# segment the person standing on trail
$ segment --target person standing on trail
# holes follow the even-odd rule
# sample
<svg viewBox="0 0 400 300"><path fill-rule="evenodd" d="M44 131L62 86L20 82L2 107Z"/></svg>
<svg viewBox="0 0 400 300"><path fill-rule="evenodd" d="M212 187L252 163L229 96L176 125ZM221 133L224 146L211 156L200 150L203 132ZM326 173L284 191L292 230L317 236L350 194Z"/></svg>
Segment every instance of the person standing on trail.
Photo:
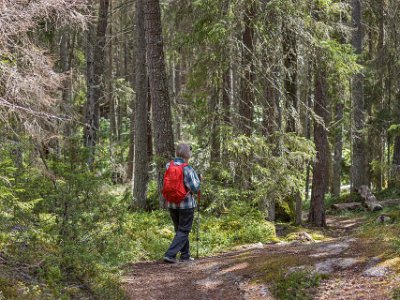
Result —
<svg viewBox="0 0 400 300"><path fill-rule="evenodd" d="M180 261L190 261L194 259L190 256L189 234L192 228L194 216L194 212L197 205L194 195L200 190L200 180L194 169L187 164L192 155L192 147L184 143L180 143L176 149L176 157L166 165L167 170L164 177L163 195L166 201L167 207L174 225L175 235L171 244L165 254L163 262L172 263L177 263L177 255L180 251Z"/></svg>

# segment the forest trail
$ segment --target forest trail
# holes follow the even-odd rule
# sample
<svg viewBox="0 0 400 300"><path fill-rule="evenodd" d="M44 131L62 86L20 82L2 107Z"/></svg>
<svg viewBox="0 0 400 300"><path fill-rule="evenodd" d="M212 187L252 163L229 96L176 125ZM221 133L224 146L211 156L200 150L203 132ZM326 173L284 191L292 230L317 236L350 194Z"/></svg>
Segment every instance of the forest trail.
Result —
<svg viewBox="0 0 400 300"><path fill-rule="evenodd" d="M127 272L123 279L123 285L130 299L143 300L157 299L170 300L195 300L210 299L214 300L257 299L276 299L272 292L272 287L277 281L287 277L291 272L302 272L303 275L316 273L325 274L318 287L308 289L312 299L392 299L393 290L400 287L400 276L395 273L393 265L399 265L398 257L388 257L385 253L385 247L381 243L365 238L358 238L352 235L363 221L361 218L345 219L337 217L331 217L327 219L328 229L323 233L330 238L321 242L311 242L304 239L289 243L265 244L256 244L240 250L209 257L201 258L193 262L179 263L171 265L159 261L138 263L127 266ZM293 294L287 299L307 299Z"/></svg>

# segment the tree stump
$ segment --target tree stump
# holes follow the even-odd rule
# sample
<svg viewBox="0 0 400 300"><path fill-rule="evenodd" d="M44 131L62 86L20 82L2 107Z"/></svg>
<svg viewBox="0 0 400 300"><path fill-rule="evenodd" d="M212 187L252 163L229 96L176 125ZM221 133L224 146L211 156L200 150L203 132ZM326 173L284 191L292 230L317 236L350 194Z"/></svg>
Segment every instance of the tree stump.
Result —
<svg viewBox="0 0 400 300"><path fill-rule="evenodd" d="M371 211L375 211L382 210L382 205L378 202L376 198L370 190L366 185L362 185L357 191L361 196L363 200L362 203L362 205L366 207Z"/></svg>

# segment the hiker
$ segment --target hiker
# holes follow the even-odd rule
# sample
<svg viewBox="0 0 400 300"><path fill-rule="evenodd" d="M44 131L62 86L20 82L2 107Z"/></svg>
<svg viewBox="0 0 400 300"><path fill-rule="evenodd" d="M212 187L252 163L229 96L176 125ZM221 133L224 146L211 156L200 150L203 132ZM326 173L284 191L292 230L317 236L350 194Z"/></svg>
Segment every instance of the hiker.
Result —
<svg viewBox="0 0 400 300"><path fill-rule="evenodd" d="M197 205L194 195L199 191L200 185L200 179L192 167L187 164L192 155L192 147L184 143L180 143L176 149L176 156L173 161L169 162L166 167L167 171L164 177L164 182L163 195L166 200L167 207L169 208L170 215L174 225L175 235L171 244L164 256L164 261L168 263L177 263L177 255L180 251L180 261L192 261L193 259L190 255L189 234L191 230L194 217L194 212ZM167 177L175 178L167 172L172 164L179 167L171 168L170 172L175 171L177 175L176 178L183 178L183 180L175 183L180 186L175 186L169 182ZM175 191L169 191L172 189L183 189L183 197L178 197L178 199L171 198L170 194L174 194Z"/></svg>

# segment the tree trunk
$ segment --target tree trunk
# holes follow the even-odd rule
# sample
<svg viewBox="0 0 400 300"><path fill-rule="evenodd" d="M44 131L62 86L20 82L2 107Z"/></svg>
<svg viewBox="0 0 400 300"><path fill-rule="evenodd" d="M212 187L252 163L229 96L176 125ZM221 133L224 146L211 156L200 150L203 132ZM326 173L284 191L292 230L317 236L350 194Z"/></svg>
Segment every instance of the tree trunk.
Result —
<svg viewBox="0 0 400 300"><path fill-rule="evenodd" d="M232 125L230 112L231 102L230 96L231 92L231 75L230 77L231 69L229 68L223 72L222 94L222 120L224 125Z"/></svg>
<svg viewBox="0 0 400 300"><path fill-rule="evenodd" d="M308 90L307 101L307 105L308 109L306 113L305 130L305 136L307 140L311 140L311 121L310 110L312 106L312 87L311 89L312 83L312 74L311 61L310 63L309 78L309 82L310 86ZM306 168L306 172L305 193L305 199L308 200L309 196L310 179L311 163L312 162L308 162Z"/></svg>
<svg viewBox="0 0 400 300"><path fill-rule="evenodd" d="M400 134L396 134L394 138L393 153L391 165L390 175L389 186L393 188L400 188ZM398 94L394 105L394 121L397 125L398 124L400 123L400 94Z"/></svg>
<svg viewBox="0 0 400 300"><path fill-rule="evenodd" d="M245 25L243 36L242 60L241 64L244 75L241 79L241 96L238 105L238 114L239 118L237 126L239 134L242 134L250 137L252 133L253 121L254 99L255 101L254 92L254 64L253 60L254 48L254 29L252 23L255 17L256 9L254 1L246 1L246 8L244 16L244 27ZM246 155L241 160L247 163L239 165L236 169L236 179L240 187L247 190L251 184L251 163L250 159L252 155Z"/></svg>
<svg viewBox="0 0 400 300"><path fill-rule="evenodd" d="M99 129L99 110L101 97L104 95L104 86L102 78L104 74L105 43L106 37L107 19L109 3L109 0L100 0L98 21L96 35L95 32L94 24L89 24L87 46L87 91L88 89L85 117L84 140L84 144L89 150L88 165L91 167L94 161L95 149L98 138L97 133Z"/></svg>
<svg viewBox="0 0 400 300"><path fill-rule="evenodd" d="M175 110L175 132L177 141L181 141L182 140L181 123L182 117L181 119L182 114L180 96L182 83L181 85L181 62L179 61L177 62L172 62L171 72L172 74L171 82L172 84L173 102L173 106Z"/></svg>
<svg viewBox="0 0 400 300"><path fill-rule="evenodd" d="M110 152L113 160L114 153L113 149L114 147L114 143L118 135L117 131L116 116L116 112L115 103L113 95L113 52L113 39L112 16L112 0L110 3L110 19L108 29L107 53L108 61L107 59L106 86L106 100L108 104L109 108L110 132Z"/></svg>
<svg viewBox="0 0 400 300"><path fill-rule="evenodd" d="M221 161L221 156L220 158L221 153L220 132L220 119L219 96L219 91L217 88L212 94L210 98L210 114L212 117L210 144L210 162L212 165Z"/></svg>
<svg viewBox="0 0 400 300"><path fill-rule="evenodd" d="M297 132L296 120L298 115L297 78L297 44L295 32L289 28L286 22L284 20L282 31L283 36L282 47L284 58L285 75L284 78L284 88L286 99L287 119L286 128L286 132ZM302 199L299 191L293 191L293 198L295 202L295 221L297 224L301 224L301 217Z"/></svg>
<svg viewBox="0 0 400 300"><path fill-rule="evenodd" d="M313 171L312 190L311 201L309 215L309 222L314 225L319 227L326 226L324 203L324 196L326 189L326 176L328 153L328 145L327 132L325 126L326 123L322 124L317 119L314 123L314 140L317 153L316 160ZM328 117L327 108L327 87L325 66L322 63L316 67L315 82L315 95L314 110L315 114L321 118L323 122L326 122Z"/></svg>
<svg viewBox="0 0 400 300"><path fill-rule="evenodd" d="M163 175L165 171L165 163L172 158L174 154L174 142L172 126L171 105L169 97L168 90L165 66L163 44L160 4L158 0L148 0L145 5L145 20L148 68L149 76L150 92L152 104L152 115L154 134L158 188L160 192L163 185ZM160 207L164 207L164 200L159 191L159 201Z"/></svg>
<svg viewBox="0 0 400 300"><path fill-rule="evenodd" d="M239 132L247 136L251 136L252 130L254 95L254 65L253 61L254 45L254 31L252 23L255 17L256 10L254 1L247 1L246 9L244 17L244 21L245 27L243 35L242 67L244 71L244 76L241 82L241 98L239 102L239 115L240 119L239 124Z"/></svg>
<svg viewBox="0 0 400 300"><path fill-rule="evenodd" d="M133 206L143 209L146 209L147 203L147 187L149 175L148 168L148 142L147 138L148 116L148 99L147 95L148 89L148 85L146 67L146 45L144 15L144 0L136 0L136 32L137 36L136 41L137 48L136 57L136 105L135 114L136 118L135 125L135 140L134 163L133 201Z"/></svg>
<svg viewBox="0 0 400 300"><path fill-rule="evenodd" d="M343 138L343 104L339 98L336 103L335 108L335 123L337 127L334 130L334 146L333 165L333 169L331 191L332 195L336 197L340 196L341 181L342 165L342 160ZM340 97L341 99L344 97Z"/></svg>
<svg viewBox="0 0 400 300"><path fill-rule="evenodd" d="M284 20L282 31L283 35L282 47L284 58L285 75L284 78L284 88L286 99L286 107L288 111L288 116L286 128L286 132L296 132L296 118L298 111L297 86L297 43L295 33L289 28Z"/></svg>
<svg viewBox="0 0 400 300"><path fill-rule="evenodd" d="M72 92L71 67L71 54L73 50L74 44L71 45L71 33L70 29L67 29L62 32L60 43L60 70L65 76L62 87L62 101L63 111L67 116L72 114L71 108L72 110ZM66 122L64 129L64 133L67 138L71 135L71 124Z"/></svg>
<svg viewBox="0 0 400 300"><path fill-rule="evenodd" d="M353 126L354 130L352 134L353 150L351 171L352 183L353 189L357 189L362 185L368 185L367 174L368 174L367 167L366 145L365 140L365 136L363 132L365 121L364 93L363 84L364 81L363 74L359 73L353 76L352 85ZM363 34L362 15L361 0L352 0L352 17L354 29L352 41L353 46L357 55L361 55L363 48Z"/></svg>

